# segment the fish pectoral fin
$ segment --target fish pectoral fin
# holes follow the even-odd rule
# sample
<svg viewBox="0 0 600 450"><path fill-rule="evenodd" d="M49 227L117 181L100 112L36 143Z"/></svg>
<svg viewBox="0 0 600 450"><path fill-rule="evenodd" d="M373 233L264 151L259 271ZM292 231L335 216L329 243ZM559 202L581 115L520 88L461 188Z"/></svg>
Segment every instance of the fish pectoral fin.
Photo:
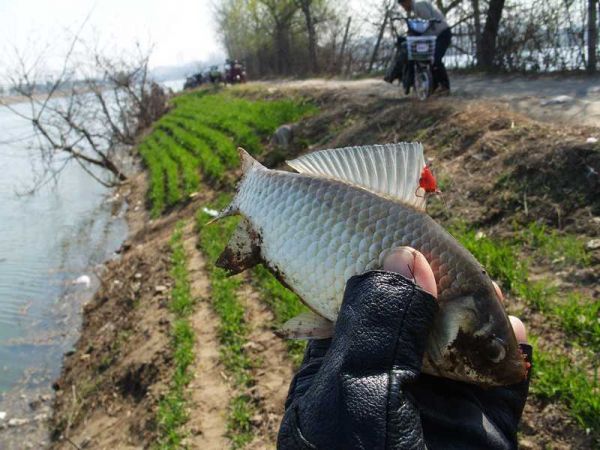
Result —
<svg viewBox="0 0 600 450"><path fill-rule="evenodd" d="M286 322L276 333L280 337L290 339L323 339L331 337L333 335L334 325L331 321L311 311L307 311L302 313Z"/></svg>
<svg viewBox="0 0 600 450"><path fill-rule="evenodd" d="M220 255L215 264L218 267L227 270L230 275L235 275L255 266L261 261L260 244L260 235L252 227L250 223L247 219L242 219L232 235L226 247Z"/></svg>

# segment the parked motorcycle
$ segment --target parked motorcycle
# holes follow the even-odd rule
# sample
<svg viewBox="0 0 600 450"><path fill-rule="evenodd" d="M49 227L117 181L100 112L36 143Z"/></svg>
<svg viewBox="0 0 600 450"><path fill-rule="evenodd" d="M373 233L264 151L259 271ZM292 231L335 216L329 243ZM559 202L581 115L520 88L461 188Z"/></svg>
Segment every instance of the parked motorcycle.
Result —
<svg viewBox="0 0 600 450"><path fill-rule="evenodd" d="M386 75L386 80L391 81L396 77L400 78L407 96L413 87L417 96L421 100L427 99L433 91L433 77L432 68L434 60L436 41L436 36L425 35L431 25L439 20L426 20L401 17L391 17L392 29L396 39L396 59ZM407 36L401 35L393 24L397 21L405 21L408 31Z"/></svg>
<svg viewBox="0 0 600 450"><path fill-rule="evenodd" d="M203 73L196 73L186 78L185 85L184 83L184 88L185 90L194 88L199 86L204 83L204 78L202 74Z"/></svg>
<svg viewBox="0 0 600 450"><path fill-rule="evenodd" d="M208 74L209 81L213 84L218 84L222 82L223 82L223 75L218 66L216 65L215 65L210 67Z"/></svg>
<svg viewBox="0 0 600 450"><path fill-rule="evenodd" d="M228 61L226 65L225 74L225 82L229 84L246 83L246 72L243 64L242 64L236 60L232 61Z"/></svg>

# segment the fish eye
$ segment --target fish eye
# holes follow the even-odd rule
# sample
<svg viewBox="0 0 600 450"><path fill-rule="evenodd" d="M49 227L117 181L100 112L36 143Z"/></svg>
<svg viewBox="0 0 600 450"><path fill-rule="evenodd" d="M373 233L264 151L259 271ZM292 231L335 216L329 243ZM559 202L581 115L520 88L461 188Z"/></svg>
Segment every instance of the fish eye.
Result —
<svg viewBox="0 0 600 450"><path fill-rule="evenodd" d="M506 346L505 342L501 339L497 337L492 337L489 342L488 347L488 354L487 356L492 363L498 363L504 359L506 355Z"/></svg>

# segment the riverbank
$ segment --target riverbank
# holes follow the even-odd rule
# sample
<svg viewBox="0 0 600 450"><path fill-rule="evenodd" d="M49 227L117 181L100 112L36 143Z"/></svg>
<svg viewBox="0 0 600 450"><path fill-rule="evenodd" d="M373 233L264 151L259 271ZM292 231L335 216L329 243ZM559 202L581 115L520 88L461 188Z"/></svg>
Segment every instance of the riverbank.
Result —
<svg viewBox="0 0 600 450"><path fill-rule="evenodd" d="M287 387L302 349L277 338L271 332L301 308L297 299L261 268L229 279L213 265L235 223L235 219L206 227L210 213L225 203L239 175L235 147L242 144L269 167L282 167L284 160L313 149L405 140L422 140L444 193L444 203L432 200L429 212L447 227L481 260L506 293L508 311L525 319L537 351L533 385L520 433L522 448L593 448L598 431L597 381L593 380L600 336L596 325L600 255L593 242L600 237L600 201L594 193L599 185L600 148L587 139L599 129L540 124L495 103L441 98L424 103L352 90L274 84L270 86L249 85L223 92L202 91L175 98L173 111L157 122L139 149L149 171L132 179L128 201L139 207L128 212L132 234L122 248L121 259L110 263L98 294L85 309L82 335L73 354L67 356L61 377L56 381L57 394L52 422L54 448L139 448L160 442L163 448L273 448ZM276 144L290 135L269 139L275 129L286 122L294 122L292 143L285 149ZM182 296L187 298L184 317L173 302ZM177 257L172 243L177 235Z"/></svg>

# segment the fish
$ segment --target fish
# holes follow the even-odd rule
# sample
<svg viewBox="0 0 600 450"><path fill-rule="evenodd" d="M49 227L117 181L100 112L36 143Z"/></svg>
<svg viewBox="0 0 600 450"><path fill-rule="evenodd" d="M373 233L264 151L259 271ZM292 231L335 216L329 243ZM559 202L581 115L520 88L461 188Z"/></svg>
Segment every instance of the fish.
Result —
<svg viewBox="0 0 600 450"><path fill-rule="evenodd" d="M421 252L430 264L436 280L439 306L427 341L423 364L424 373L485 386L501 386L520 382L526 378L526 364L505 311L489 275L476 258L426 212L426 197L418 194L420 177L426 166L422 143L401 143L340 148L317 151L287 162L296 172L268 169L240 148L242 175L232 200L213 221L236 214L242 217L216 264L233 275L262 263L286 286L297 294L310 311L288 321L279 332L281 336L297 339L313 339L331 337L342 302L346 283L350 277L372 270L381 270L384 258L394 247L409 246Z"/></svg>

